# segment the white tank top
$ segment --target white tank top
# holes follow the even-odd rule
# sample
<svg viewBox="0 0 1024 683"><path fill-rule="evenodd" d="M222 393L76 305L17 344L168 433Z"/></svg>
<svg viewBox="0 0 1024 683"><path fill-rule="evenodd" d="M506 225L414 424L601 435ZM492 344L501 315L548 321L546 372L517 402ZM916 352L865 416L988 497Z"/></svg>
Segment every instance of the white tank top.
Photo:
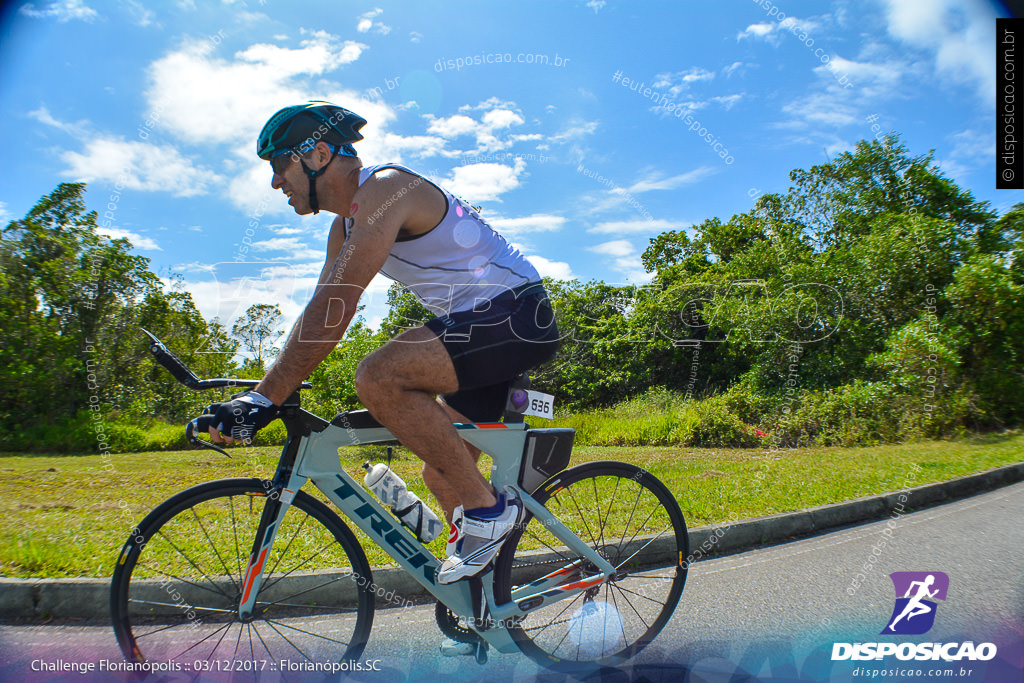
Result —
<svg viewBox="0 0 1024 683"><path fill-rule="evenodd" d="M382 164L361 169L359 180L360 186L375 172L386 169L401 170L438 188L447 200L447 210L439 224L429 231L418 236L396 240L388 257L380 271L385 276L404 285L434 314L443 315L473 309L478 300L488 300L521 286L542 281L539 273L520 251L514 248L470 207L450 193L406 167L395 164ZM352 225L352 219L346 219L346 236Z"/></svg>

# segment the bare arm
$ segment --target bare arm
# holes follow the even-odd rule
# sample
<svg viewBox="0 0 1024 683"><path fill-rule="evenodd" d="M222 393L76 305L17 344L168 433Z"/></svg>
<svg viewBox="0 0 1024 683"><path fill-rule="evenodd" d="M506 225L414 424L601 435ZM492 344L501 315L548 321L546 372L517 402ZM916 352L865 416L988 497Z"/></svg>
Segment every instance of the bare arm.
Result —
<svg viewBox="0 0 1024 683"><path fill-rule="evenodd" d="M329 233L328 240L326 260L318 279L318 287L324 285L329 279L333 271L334 265L339 256L345 240L344 224L345 218L339 216L333 223ZM285 346L296 343L293 338L298 338L301 316L293 326L285 342Z"/></svg>
<svg viewBox="0 0 1024 683"><path fill-rule="evenodd" d="M397 204L371 225L358 218L350 236L338 250L332 263L332 241L336 241L335 231L340 229L340 219L334 223L328 245L328 258L315 293L296 323L280 354L256 389L278 406L297 388L329 354L341 339L354 316L362 293L385 262L400 228L409 209ZM366 189L369 196L360 197L360 204L370 207L380 205L392 194L390 182L379 182Z"/></svg>

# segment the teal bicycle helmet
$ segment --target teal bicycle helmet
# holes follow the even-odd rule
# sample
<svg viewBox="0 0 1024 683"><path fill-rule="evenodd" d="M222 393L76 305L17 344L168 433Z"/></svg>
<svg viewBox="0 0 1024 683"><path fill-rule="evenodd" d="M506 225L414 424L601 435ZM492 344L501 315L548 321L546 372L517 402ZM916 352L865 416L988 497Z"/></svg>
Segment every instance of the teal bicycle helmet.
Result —
<svg viewBox="0 0 1024 683"><path fill-rule="evenodd" d="M351 144L364 138L358 131L366 124L366 120L347 109L322 101L312 101L305 104L286 107L275 113L266 123L258 136L257 153L260 158L269 161L278 156L286 153L301 154L314 148L318 142L323 141L329 145L332 155L327 164L317 171L310 169L302 159L302 167L309 180L310 207L316 215L319 211L316 190L316 180L326 169L337 155L357 156Z"/></svg>

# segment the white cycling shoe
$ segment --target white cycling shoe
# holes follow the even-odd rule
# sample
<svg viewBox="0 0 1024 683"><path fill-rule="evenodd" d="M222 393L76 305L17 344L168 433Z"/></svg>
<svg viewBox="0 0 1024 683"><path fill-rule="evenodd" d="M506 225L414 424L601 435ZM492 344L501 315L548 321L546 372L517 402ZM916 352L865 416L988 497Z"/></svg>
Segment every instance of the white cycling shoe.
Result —
<svg viewBox="0 0 1024 683"><path fill-rule="evenodd" d="M504 494L499 494L499 500L504 500L505 508L498 517L483 519L464 514L459 532L454 554L450 555L438 569L436 575L438 582L442 584L449 584L462 579L474 576L484 570L499 552L505 540L522 518L523 509L517 500L505 498Z"/></svg>
<svg viewBox="0 0 1024 683"><path fill-rule="evenodd" d="M476 648L474 644L457 641L450 638L445 638L440 647L441 654L447 657L466 656L474 654Z"/></svg>

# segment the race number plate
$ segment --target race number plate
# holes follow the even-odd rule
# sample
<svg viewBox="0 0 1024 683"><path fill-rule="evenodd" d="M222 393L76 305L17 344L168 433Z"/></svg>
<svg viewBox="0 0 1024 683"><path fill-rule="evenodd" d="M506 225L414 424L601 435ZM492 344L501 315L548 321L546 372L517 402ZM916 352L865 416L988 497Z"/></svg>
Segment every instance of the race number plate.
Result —
<svg viewBox="0 0 1024 683"><path fill-rule="evenodd" d="M531 390L526 392L528 395L528 401L523 414L547 418L554 418L554 413L553 409L554 403L554 396Z"/></svg>

